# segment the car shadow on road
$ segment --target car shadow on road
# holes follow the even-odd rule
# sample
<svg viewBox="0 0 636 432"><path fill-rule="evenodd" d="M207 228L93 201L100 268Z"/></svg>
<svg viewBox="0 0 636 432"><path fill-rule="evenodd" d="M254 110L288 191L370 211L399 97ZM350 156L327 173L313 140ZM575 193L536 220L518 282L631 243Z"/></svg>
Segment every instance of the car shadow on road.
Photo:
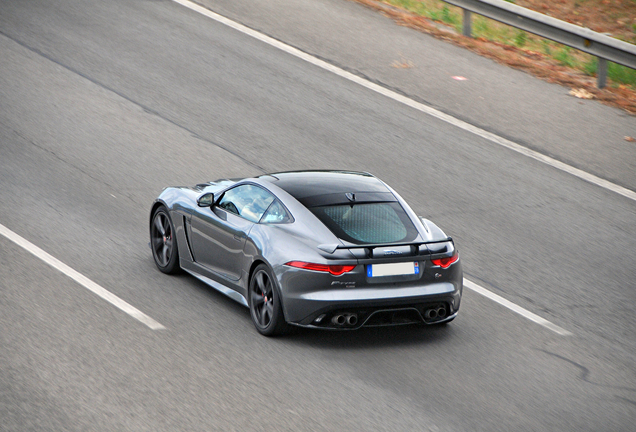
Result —
<svg viewBox="0 0 636 432"><path fill-rule="evenodd" d="M393 347L423 345L443 345L452 343L461 335L461 316L451 323L436 325L413 325L415 324L381 327L365 327L355 330L327 330L304 328L290 325L284 335L271 338L271 343L280 343L284 345L299 345L316 348L340 350L389 348ZM252 328L250 314L248 309L213 288L191 276L184 274L181 276L190 279L193 288L202 293L215 303L220 303L225 311L233 316L237 321L246 320ZM256 333L256 329L252 330Z"/></svg>
<svg viewBox="0 0 636 432"><path fill-rule="evenodd" d="M329 349L341 349L350 350L354 349L385 348L415 345L434 345L451 343L458 335L458 323L450 324L438 325L403 325L399 326L363 328L349 331L338 331L310 329L291 327L287 334L279 337L287 342Z"/></svg>

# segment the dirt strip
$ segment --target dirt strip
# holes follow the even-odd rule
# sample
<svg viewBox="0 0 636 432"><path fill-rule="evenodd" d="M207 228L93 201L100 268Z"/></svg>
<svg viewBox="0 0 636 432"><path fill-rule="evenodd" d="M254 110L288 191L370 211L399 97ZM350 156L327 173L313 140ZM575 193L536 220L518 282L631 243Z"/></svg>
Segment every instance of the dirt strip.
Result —
<svg viewBox="0 0 636 432"><path fill-rule="evenodd" d="M596 88L596 79L574 69L563 66L545 54L486 40L482 38L467 38L449 27L426 18L376 0L351 0L378 11L391 18L398 24L430 34L439 39L445 40L506 65L529 73L548 82L560 84L571 88L570 94L574 97L589 99L596 99L605 104L622 109L636 116L636 91L627 85L611 86L601 89Z"/></svg>

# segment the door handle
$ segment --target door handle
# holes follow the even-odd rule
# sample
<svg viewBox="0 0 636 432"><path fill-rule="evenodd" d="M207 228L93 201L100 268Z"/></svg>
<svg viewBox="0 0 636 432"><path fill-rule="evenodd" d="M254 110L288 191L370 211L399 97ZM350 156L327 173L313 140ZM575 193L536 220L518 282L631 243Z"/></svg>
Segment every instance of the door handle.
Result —
<svg viewBox="0 0 636 432"><path fill-rule="evenodd" d="M245 237L242 233L238 234L234 234L234 239L238 241L242 241Z"/></svg>

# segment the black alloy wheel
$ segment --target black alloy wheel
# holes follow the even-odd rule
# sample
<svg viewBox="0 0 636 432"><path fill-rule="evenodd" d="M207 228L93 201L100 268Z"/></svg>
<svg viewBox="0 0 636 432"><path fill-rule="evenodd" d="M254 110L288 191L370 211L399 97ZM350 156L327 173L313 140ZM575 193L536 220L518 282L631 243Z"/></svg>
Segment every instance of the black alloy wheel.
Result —
<svg viewBox="0 0 636 432"><path fill-rule="evenodd" d="M256 268L250 281L248 297L252 320L258 332L266 336L272 336L282 334L287 326L283 315L281 302L277 291L274 285L275 282L267 266L262 264Z"/></svg>
<svg viewBox="0 0 636 432"><path fill-rule="evenodd" d="M157 266L162 273L172 274L176 273L180 270L179 263L177 242L174 233L174 226L167 211L164 207L160 207L154 212L150 228L150 238L154 261Z"/></svg>

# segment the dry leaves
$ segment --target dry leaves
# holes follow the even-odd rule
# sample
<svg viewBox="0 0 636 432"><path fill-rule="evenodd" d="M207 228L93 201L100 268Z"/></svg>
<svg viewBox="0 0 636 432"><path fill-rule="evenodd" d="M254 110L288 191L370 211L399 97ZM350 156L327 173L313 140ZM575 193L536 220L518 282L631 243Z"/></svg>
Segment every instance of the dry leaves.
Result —
<svg viewBox="0 0 636 432"><path fill-rule="evenodd" d="M413 63L409 60L403 59L399 61L395 60L391 65L392 67L397 68L403 69L412 68L414 67Z"/></svg>
<svg viewBox="0 0 636 432"><path fill-rule="evenodd" d="M607 105L617 107L630 113L636 115L636 91L630 86L615 87L608 86L601 90L596 88L594 80L583 73L561 65L556 61L541 53L529 54L524 50L510 51L505 50L497 42L490 42L483 38L466 38L451 28L423 17L408 12L398 7L389 5L379 0L352 0L374 9L395 20L398 24L425 32L438 38L466 48L481 55L512 67L523 70L549 82L556 83L572 88L573 92L590 95L595 99ZM397 68L406 68L410 66L407 62L397 60L391 66ZM566 0L561 0L548 3L552 5L562 5ZM615 33L618 27L601 30ZM583 92L575 89L590 88ZM629 35L633 33L629 25ZM543 6L548 7L546 3L542 1ZM574 97L582 97L571 93ZM518 5L523 0L517 0ZM533 4L538 0L532 0Z"/></svg>
<svg viewBox="0 0 636 432"><path fill-rule="evenodd" d="M569 93L572 96L583 99L594 99L595 95L583 88L580 88L576 89L571 89Z"/></svg>

